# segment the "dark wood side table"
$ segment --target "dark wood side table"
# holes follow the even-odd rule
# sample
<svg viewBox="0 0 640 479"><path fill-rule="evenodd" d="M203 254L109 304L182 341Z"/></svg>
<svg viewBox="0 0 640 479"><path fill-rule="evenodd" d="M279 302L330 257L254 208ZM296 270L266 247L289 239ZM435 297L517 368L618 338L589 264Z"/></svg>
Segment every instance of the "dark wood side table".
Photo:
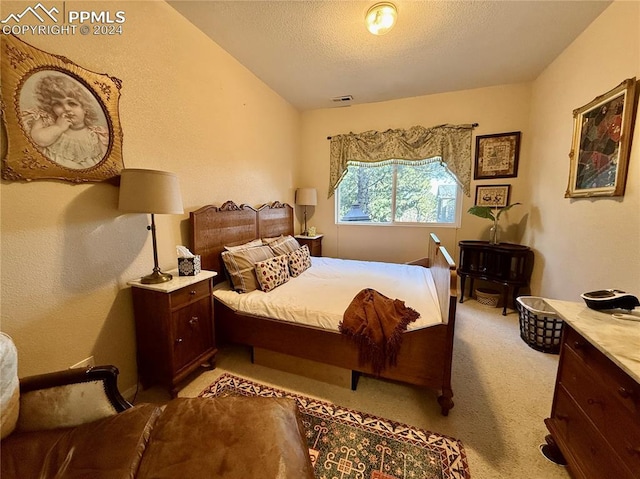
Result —
<svg viewBox="0 0 640 479"><path fill-rule="evenodd" d="M307 245L311 254L309 255L318 257L322 256L322 241L323 235L319 233L318 235L312 236L296 235L295 237L301 245Z"/></svg>
<svg viewBox="0 0 640 479"><path fill-rule="evenodd" d="M528 246L510 243L502 243L493 245L486 241L465 240L459 242L460 252L460 259L457 273L461 280L461 294L459 302L463 303L466 278L470 277L470 297L473 293L473 283L476 278L495 283L501 286L503 305L503 315L505 315L508 302L509 290L513 288L513 297L515 302L519 288L528 285L533 267L534 253Z"/></svg>
<svg viewBox="0 0 640 479"><path fill-rule="evenodd" d="M167 388L173 397L177 395L179 383L190 374L202 366L213 368L217 351L215 342L212 292L213 280L217 273L210 271L201 271L197 276L178 276L178 271L172 271L173 280L158 284L142 284L139 280L131 281L135 319L138 372L143 388L157 383Z"/></svg>

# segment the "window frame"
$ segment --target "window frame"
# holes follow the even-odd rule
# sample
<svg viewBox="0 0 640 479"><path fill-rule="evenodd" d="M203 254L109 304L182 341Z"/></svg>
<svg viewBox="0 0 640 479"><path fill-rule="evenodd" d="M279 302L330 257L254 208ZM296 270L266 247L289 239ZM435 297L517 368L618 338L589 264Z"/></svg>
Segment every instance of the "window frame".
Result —
<svg viewBox="0 0 640 479"><path fill-rule="evenodd" d="M342 181L335 190L334 201L334 218L336 226L354 226L409 227L419 227L460 228L461 226L463 199L463 191L459 183L455 179L454 175L449 170L449 174L454 178L454 182L456 186L456 204L455 219L452 223L432 222L408 222L396 221L396 214L397 168L400 163L394 161L393 164L391 192L391 216L392 218L390 222L354 221L340 221L339 214L340 188ZM367 166L351 165L349 167L360 167L367 168ZM442 165L448 170L446 164Z"/></svg>

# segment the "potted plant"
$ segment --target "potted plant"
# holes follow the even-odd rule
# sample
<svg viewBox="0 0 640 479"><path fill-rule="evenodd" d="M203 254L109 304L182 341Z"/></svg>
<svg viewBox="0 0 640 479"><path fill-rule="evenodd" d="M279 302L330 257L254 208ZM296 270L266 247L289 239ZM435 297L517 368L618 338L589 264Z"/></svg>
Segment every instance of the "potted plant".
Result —
<svg viewBox="0 0 640 479"><path fill-rule="evenodd" d="M517 202L503 207L491 206L472 206L467 212L469 213L482 218L486 218L492 220L493 224L490 229L490 235L489 244L499 244L498 224L500 216L514 206L521 204L522 203Z"/></svg>

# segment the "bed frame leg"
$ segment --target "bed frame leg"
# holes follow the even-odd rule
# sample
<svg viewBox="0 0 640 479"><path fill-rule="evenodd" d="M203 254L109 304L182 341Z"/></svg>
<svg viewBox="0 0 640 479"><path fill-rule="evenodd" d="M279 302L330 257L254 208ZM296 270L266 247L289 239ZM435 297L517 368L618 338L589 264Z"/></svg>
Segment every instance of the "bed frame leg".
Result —
<svg viewBox="0 0 640 479"><path fill-rule="evenodd" d="M443 394L438 397L438 402L441 407L441 414L444 416L448 416L449 410L454 407L454 403L452 399L453 393L451 389L443 390Z"/></svg>
<svg viewBox="0 0 640 479"><path fill-rule="evenodd" d="M356 390L357 386L360 376L361 373L358 371L352 371L351 376L351 390L354 391Z"/></svg>

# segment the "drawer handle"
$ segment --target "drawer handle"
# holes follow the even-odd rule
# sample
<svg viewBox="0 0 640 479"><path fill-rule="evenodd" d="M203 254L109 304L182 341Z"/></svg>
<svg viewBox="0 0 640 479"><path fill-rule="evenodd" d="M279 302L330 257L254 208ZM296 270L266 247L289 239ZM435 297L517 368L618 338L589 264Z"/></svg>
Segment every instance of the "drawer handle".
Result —
<svg viewBox="0 0 640 479"><path fill-rule="evenodd" d="M591 405L601 405L604 403L600 400L594 399L593 398L589 398L587 401L588 404Z"/></svg>
<svg viewBox="0 0 640 479"><path fill-rule="evenodd" d="M190 290L189 294L191 295L195 295L197 294L196 290Z"/></svg>
<svg viewBox="0 0 640 479"><path fill-rule="evenodd" d="M624 387L619 387L618 392L620 396L626 399L630 398L633 396L634 392L633 390L628 389Z"/></svg>
<svg viewBox="0 0 640 479"><path fill-rule="evenodd" d="M178 338L174 341L177 343L178 343L178 344L183 342L183 339L182 338Z"/></svg>
<svg viewBox="0 0 640 479"><path fill-rule="evenodd" d="M556 413L556 419L557 419L561 421L565 421L569 419L569 417L567 414L561 413Z"/></svg>
<svg viewBox="0 0 640 479"><path fill-rule="evenodd" d="M199 321L199 319L196 315L189 320L189 324L192 326L196 325Z"/></svg>
<svg viewBox="0 0 640 479"><path fill-rule="evenodd" d="M574 348L577 350L581 350L585 349L586 345L586 343L582 341L576 340L574 343Z"/></svg>

